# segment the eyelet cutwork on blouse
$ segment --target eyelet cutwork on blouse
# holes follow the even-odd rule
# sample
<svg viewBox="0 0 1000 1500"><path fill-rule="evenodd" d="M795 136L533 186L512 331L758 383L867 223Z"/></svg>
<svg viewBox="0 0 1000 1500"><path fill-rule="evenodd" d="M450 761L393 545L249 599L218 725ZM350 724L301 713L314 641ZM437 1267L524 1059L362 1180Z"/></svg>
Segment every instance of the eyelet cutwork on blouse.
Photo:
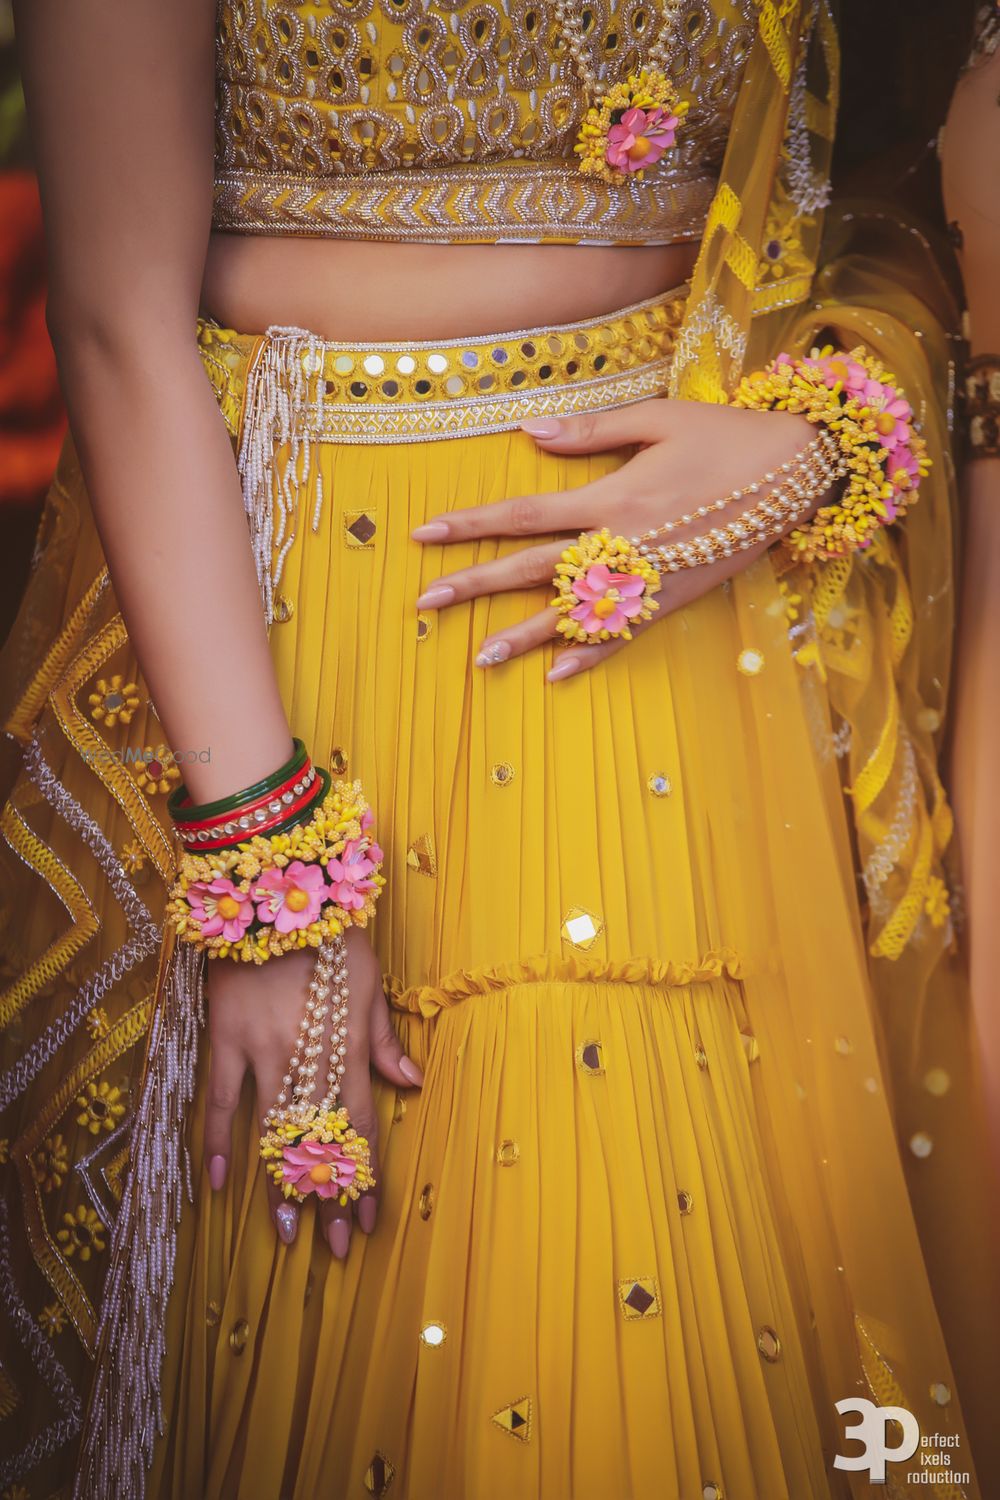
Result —
<svg viewBox="0 0 1000 1500"><path fill-rule="evenodd" d="M581 175L573 149L587 102L567 49L553 23L552 6L532 0L220 0L217 31L217 130L215 227L233 231L449 242L547 241L613 243L668 243L700 235L721 162L739 82L754 34L754 0L686 0L670 62L671 76L690 106L676 149L640 180L609 184ZM607 86L644 66L658 30L656 0L587 0L584 27L596 75Z"/></svg>

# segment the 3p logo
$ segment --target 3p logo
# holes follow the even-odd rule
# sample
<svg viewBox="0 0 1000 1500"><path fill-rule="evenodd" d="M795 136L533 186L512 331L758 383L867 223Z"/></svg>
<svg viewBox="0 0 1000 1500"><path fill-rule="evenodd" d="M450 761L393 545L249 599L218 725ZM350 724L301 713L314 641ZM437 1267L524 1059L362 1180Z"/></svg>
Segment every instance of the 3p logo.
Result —
<svg viewBox="0 0 1000 1500"><path fill-rule="evenodd" d="M845 1436L863 1445L863 1453L848 1457L837 1454L833 1460L835 1468L852 1471L869 1470L871 1483L886 1483L886 1462L905 1462L916 1452L920 1438L919 1426L915 1417L908 1409L896 1406L880 1406L863 1397L849 1397L835 1403L836 1409L841 1414L856 1412L859 1417L858 1422L845 1428ZM887 1439L887 1426L890 1421L896 1421L902 1429L902 1440L890 1448Z"/></svg>

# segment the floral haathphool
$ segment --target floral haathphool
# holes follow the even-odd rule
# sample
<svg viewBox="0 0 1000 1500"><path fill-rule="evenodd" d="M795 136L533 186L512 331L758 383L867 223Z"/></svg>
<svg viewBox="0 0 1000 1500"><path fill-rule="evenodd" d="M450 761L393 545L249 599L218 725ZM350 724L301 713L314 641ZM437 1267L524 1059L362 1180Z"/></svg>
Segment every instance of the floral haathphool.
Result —
<svg viewBox="0 0 1000 1500"><path fill-rule="evenodd" d="M846 354L827 346L796 360L783 352L768 367L745 376L733 395L731 405L753 409L789 411L828 428L836 437L848 471L839 499L818 509L807 524L790 532L783 544L799 561L826 560L870 545L878 528L899 519L917 499L920 483L931 467L924 440L916 430L914 414L897 379L860 345Z"/></svg>
<svg viewBox="0 0 1000 1500"><path fill-rule="evenodd" d="M279 1187L284 1197L304 1202L311 1194L320 1200L336 1199L342 1206L374 1186L369 1144L350 1124L346 1109L341 1107L325 1111L308 1111L301 1120L271 1118L266 1134L261 1138L260 1153L268 1173Z"/></svg>
<svg viewBox="0 0 1000 1500"><path fill-rule="evenodd" d="M661 70L651 69L632 75L612 88L588 110L581 124L574 151L581 157L580 170L585 174L598 176L608 182L618 182L631 176L641 178L645 169L654 166L676 142L676 133L689 104L679 98L676 88Z"/></svg>
<svg viewBox="0 0 1000 1500"><path fill-rule="evenodd" d="M555 569L556 596L554 606L560 616L557 622L557 630L572 641L591 643L615 638L632 639L630 626L650 618L658 606L654 596L661 584L660 574L634 545L605 528L598 532L586 533L565 549Z"/></svg>
<svg viewBox="0 0 1000 1500"><path fill-rule="evenodd" d="M166 911L180 938L207 952L209 958L223 957L258 963L295 949L316 948L352 925L364 926L373 913L375 900L385 881L379 870L384 854L371 835L373 817L358 783L336 782L307 821L281 834L259 835L221 852L181 854L173 896Z"/></svg>

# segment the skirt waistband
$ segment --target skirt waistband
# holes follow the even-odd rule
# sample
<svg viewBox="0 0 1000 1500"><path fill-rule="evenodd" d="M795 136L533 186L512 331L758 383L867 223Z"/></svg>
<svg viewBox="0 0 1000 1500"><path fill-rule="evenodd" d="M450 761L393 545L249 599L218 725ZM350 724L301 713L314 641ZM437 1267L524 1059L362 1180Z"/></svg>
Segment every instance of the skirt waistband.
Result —
<svg viewBox="0 0 1000 1500"><path fill-rule="evenodd" d="M243 427L245 408L262 386L268 388L272 399L288 403L299 435L313 440L358 444L411 442L511 430L528 417L568 415L623 404L663 393L667 388L672 357L688 291L687 285L593 320L460 339L412 342L330 343L304 329L273 326L262 335L243 334L199 318L197 332L200 353L232 435Z"/></svg>

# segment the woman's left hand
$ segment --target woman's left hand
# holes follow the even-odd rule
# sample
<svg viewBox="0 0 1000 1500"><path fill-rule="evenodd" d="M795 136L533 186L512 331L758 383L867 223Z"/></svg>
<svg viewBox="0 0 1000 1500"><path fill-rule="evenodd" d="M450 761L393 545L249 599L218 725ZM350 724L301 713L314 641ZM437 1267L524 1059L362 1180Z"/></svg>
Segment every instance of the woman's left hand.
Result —
<svg viewBox="0 0 1000 1500"><path fill-rule="evenodd" d="M582 532L607 527L613 535L636 536L759 481L761 495L767 488L763 478L794 458L816 434L816 428L801 416L656 397L630 406L558 420L534 420L521 425L545 451L571 456L637 445L638 452L614 472L568 491L523 496L439 515L413 531L415 541L439 544L487 537L555 535L561 537L440 577L416 601L421 609L441 608L500 591L535 588L551 580L563 549ZM652 619L632 630L646 629L671 610L688 603L754 562L774 542L762 542L719 562L665 575ZM492 666L556 637L557 612L550 606L520 623L487 637L480 646L476 665ZM559 654L547 677L555 681L596 665L627 643L620 637L597 644L572 644ZM733 520L759 496L754 492L719 516L719 525ZM670 535L682 538L708 530L714 523L711 517Z"/></svg>

